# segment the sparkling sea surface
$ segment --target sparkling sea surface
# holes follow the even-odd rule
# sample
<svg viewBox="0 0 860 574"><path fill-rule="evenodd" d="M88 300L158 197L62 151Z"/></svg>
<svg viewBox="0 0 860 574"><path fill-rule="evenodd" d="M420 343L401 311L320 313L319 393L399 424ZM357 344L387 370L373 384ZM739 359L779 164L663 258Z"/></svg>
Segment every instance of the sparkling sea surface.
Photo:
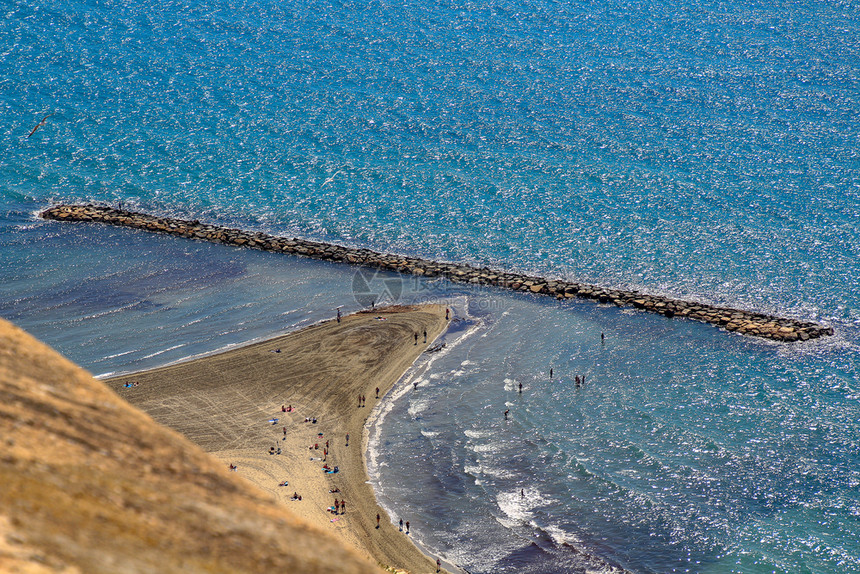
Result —
<svg viewBox="0 0 860 574"><path fill-rule="evenodd" d="M411 520L413 538L428 552L473 573L693 572L698 573L860 573L860 35L858 2L572 2L532 1L205 2L0 0L0 313L97 375L143 369L275 335L361 308L354 295L356 268L100 226L39 221L34 214L54 202L95 202L226 225L411 255L529 272L814 320L835 327L835 336L808 343L782 345L733 335L710 326L585 302L568 302L369 272L370 286L402 302L442 300L456 312L442 351L424 357L376 411L368 453L373 485L393 519Z"/></svg>

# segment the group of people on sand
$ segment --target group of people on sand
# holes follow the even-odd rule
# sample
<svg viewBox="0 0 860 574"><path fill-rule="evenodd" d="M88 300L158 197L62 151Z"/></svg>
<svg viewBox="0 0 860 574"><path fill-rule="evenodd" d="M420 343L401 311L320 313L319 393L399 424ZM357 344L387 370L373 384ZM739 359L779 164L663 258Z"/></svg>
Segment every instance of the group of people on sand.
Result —
<svg viewBox="0 0 860 574"><path fill-rule="evenodd" d="M123 387L128 388L135 387L139 386L140 382L130 381L125 383L124 383Z"/></svg>
<svg viewBox="0 0 860 574"><path fill-rule="evenodd" d="M327 474L334 474L339 473L339 467L329 465L326 461L329 451L330 443L327 439L323 446L319 441L308 447L311 450L323 450L324 458L321 470ZM344 499L335 498L333 507L329 507L328 511L338 516L346 514L346 503ZM410 523L400 518L399 526L400 532L404 531L405 524L405 534L410 535ZM292 405L283 404L280 412L287 413L293 412ZM358 396L358 407L366 406L366 398L363 394ZM269 450L269 455L281 454L281 448L272 446ZM302 497L296 490L290 499L294 501L301 501ZM317 424L317 418L304 418L305 423ZM340 493L340 488L333 486L329 489L329 493ZM287 426L282 426L283 440L286 440ZM277 485L284 488L290 484L285 480ZM377 528L380 528L381 515L377 514ZM346 446L349 446L349 434L345 433ZM379 398L380 389L376 387L376 398ZM321 440L324 435L319 432L316 437ZM230 470L237 470L236 466L231 463ZM437 561L437 571L439 571L439 561Z"/></svg>
<svg viewBox="0 0 860 574"><path fill-rule="evenodd" d="M381 515L377 512L376 519L377 524L376 527L378 530L380 527ZM406 520L405 524L406 534L408 535L410 532L410 522ZM399 521L399 529L402 533L404 529L404 522L402 518Z"/></svg>

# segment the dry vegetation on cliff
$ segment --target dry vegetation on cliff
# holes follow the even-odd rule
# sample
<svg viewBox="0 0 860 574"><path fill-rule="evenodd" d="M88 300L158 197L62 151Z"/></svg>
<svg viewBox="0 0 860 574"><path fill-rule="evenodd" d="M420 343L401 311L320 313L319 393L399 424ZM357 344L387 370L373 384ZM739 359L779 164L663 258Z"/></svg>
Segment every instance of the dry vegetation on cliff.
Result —
<svg viewBox="0 0 860 574"><path fill-rule="evenodd" d="M100 382L18 328L0 320L0 520L0 572L84 572L88 573L157 572L329 572L334 564L339 572L371 573L380 570L330 536L292 514L270 496L244 480L182 436L155 423L149 416L129 405Z"/></svg>

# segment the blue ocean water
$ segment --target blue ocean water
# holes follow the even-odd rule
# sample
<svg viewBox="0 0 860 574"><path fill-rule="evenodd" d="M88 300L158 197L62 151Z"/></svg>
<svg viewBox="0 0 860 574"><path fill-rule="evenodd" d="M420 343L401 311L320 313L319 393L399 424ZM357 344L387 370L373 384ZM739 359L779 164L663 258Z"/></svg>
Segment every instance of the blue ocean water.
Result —
<svg viewBox="0 0 860 574"><path fill-rule="evenodd" d="M0 13L0 312L97 374L144 368L272 335L331 316L335 307L359 308L351 294L355 269L129 231L37 221L33 213L54 201L90 201L393 252L541 273L821 321L836 328L835 337L806 344L782 346L732 335L707 326L583 303L565 303L410 280L405 298L435 297L450 302L458 317L445 349L419 368L387 403L371 444L377 492L393 516L408 516L426 550L473 572L586 572L622 567L635 572L860 572L858 381L860 238L860 7L854 2L553 2L548 0L479 2L162 2L1 0Z"/></svg>

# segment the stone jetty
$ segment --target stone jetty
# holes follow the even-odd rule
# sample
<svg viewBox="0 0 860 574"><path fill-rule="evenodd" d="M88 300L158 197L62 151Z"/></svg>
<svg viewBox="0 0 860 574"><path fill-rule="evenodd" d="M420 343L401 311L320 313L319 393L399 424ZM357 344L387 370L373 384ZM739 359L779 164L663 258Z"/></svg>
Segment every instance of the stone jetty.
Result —
<svg viewBox="0 0 860 574"><path fill-rule="evenodd" d="M664 315L669 318L680 317L705 322L739 334L760 337L782 342L805 341L833 334L832 328L808 322L737 309L716 306L627 290L614 289L592 285L462 264L440 262L295 238L288 239L259 232L251 232L192 221L156 216L96 205L55 205L39 214L45 219L75 222L96 222L201 240L345 263L406 274L430 277L443 277L453 282L493 286L521 292L554 297L559 300L575 298L590 299L603 304L634 308Z"/></svg>

